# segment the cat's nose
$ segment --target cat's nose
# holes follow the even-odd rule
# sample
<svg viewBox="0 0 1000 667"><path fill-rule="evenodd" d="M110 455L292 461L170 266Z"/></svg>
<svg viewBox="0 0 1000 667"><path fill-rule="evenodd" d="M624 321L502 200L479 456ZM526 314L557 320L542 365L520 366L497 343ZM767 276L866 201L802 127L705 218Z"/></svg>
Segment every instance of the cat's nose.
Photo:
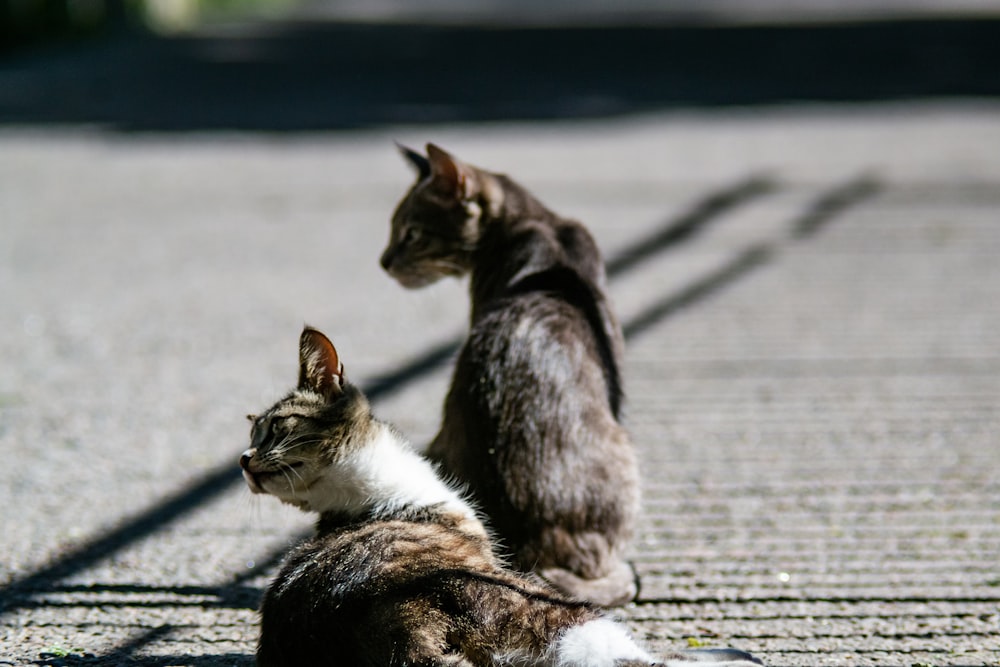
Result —
<svg viewBox="0 0 1000 667"><path fill-rule="evenodd" d="M389 248L380 256L380 263L383 269L387 271L389 270L392 264L393 260L393 254Z"/></svg>
<svg viewBox="0 0 1000 667"><path fill-rule="evenodd" d="M242 469L249 471L249 466L250 462L256 454L256 450L254 447L243 452L239 460L240 465Z"/></svg>

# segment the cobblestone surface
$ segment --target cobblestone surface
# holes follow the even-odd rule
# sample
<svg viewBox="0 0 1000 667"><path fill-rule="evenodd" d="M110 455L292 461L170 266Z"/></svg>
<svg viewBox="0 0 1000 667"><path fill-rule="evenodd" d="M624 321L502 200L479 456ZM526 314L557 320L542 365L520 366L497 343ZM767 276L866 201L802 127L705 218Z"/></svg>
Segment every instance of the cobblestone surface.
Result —
<svg viewBox="0 0 1000 667"><path fill-rule="evenodd" d="M0 489L3 540L0 546L0 665L251 665L256 603L283 550L309 527L307 518L245 491L235 462L247 439L244 415L268 404L294 382L297 337L303 321L324 329L337 342L352 378L371 391L377 411L423 444L434 432L450 366L449 347L462 333L468 308L462 283L404 293L376 265L392 207L411 179L390 141L437 141L470 161L513 174L558 210L586 221L606 252L612 295L627 332L628 424L642 452L645 517L632 553L642 576L642 599L618 613L653 648L732 645L754 652L773 665L1000 665L1000 182L1000 109L985 103L778 108L666 114L573 123L406 127L341 134L160 136L0 129Z"/></svg>

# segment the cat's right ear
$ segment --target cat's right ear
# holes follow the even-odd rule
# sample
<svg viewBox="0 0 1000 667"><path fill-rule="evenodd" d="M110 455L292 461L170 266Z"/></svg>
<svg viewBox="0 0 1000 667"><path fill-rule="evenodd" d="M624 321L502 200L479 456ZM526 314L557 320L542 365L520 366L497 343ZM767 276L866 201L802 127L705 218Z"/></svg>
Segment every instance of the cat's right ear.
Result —
<svg viewBox="0 0 1000 667"><path fill-rule="evenodd" d="M428 178L431 174L431 165L428 159L419 153L397 142L394 142L397 148L403 156L418 172L418 180L422 181Z"/></svg>
<svg viewBox="0 0 1000 667"><path fill-rule="evenodd" d="M341 392L344 382L343 367L336 349L327 337L317 330L306 326L300 337L300 367L298 387L301 390L308 390L328 397Z"/></svg>
<svg viewBox="0 0 1000 667"><path fill-rule="evenodd" d="M473 169L431 142L426 146L432 177L431 183L438 191L462 201L468 199L477 187L476 176Z"/></svg>

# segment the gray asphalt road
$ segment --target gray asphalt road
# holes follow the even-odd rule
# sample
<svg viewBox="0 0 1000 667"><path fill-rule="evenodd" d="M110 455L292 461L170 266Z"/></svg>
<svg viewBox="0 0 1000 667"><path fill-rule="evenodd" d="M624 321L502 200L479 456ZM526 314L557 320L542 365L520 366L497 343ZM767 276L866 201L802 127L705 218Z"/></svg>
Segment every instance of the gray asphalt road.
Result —
<svg viewBox="0 0 1000 667"><path fill-rule="evenodd" d="M404 293L376 265L392 207L411 179L390 143L433 140L473 162L512 174L556 208L589 224L610 260L612 294L627 332L628 423L642 451L646 514L633 553L643 578L642 598L620 614L652 648L734 644L776 665L1000 665L1000 179L1000 108L993 104L924 103L664 113L613 120L470 126L394 126L363 132L294 135L119 135L79 129L60 131L0 129L0 534L0 664L250 665L255 634L255 604L283 549L309 526L307 518L244 490L235 463L248 435L244 415L267 405L295 381L296 339L304 321L332 336L353 379L372 391L376 410L423 444L433 435L450 367L449 346L463 331L467 310L464 285L456 282Z"/></svg>

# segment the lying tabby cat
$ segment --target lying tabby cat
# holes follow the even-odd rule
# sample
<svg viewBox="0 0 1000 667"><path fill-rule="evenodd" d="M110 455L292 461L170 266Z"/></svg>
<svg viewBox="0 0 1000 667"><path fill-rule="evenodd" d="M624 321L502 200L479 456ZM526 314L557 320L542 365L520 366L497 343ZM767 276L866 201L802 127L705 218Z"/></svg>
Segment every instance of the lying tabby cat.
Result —
<svg viewBox="0 0 1000 667"><path fill-rule="evenodd" d="M471 328L457 361L440 430L427 452L447 474L464 483L518 569L536 572L571 597L609 606L626 603L637 594L636 576L622 554L632 536L639 500L639 478L631 440L620 423L622 334L604 291L604 266L594 239L580 223L557 216L511 179L467 165L430 143L427 156L401 148L420 176L394 212L389 243L380 259L383 266L401 285L416 289L445 276L471 275Z"/></svg>
<svg viewBox="0 0 1000 667"><path fill-rule="evenodd" d="M638 665L704 663L749 667L758 664L750 655L736 650L688 651L672 655L666 663L658 663L630 639L625 629L584 603L566 599L545 584L504 569L492 551L489 537L469 503L437 477L431 464L412 450L397 430L373 417L364 394L345 379L337 351L322 333L306 327L300 339L298 387L253 421L251 447L239 459L245 480L253 493L267 493L303 510L319 514L316 536L293 548L263 599L257 662L262 667L325 665L495 667L506 665L565 667L622 667Z"/></svg>

